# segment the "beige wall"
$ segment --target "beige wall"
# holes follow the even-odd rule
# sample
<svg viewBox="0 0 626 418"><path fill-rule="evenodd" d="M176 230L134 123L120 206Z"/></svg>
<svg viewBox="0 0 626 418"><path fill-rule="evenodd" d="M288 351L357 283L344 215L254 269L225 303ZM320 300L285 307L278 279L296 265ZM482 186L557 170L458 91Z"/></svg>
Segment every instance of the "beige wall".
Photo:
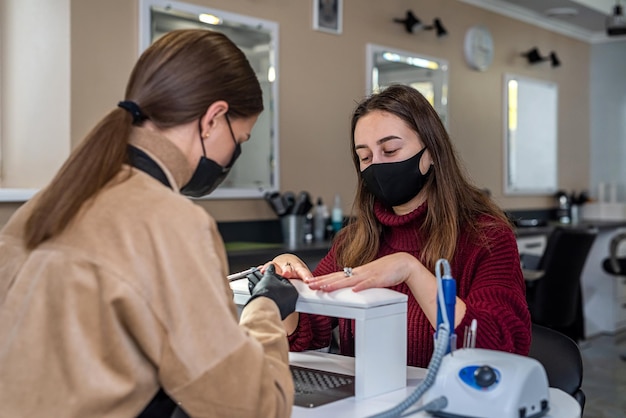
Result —
<svg viewBox="0 0 626 418"><path fill-rule="evenodd" d="M0 187L18 189L42 186L41 179L50 179L70 153L70 142L70 0L57 0L53 2L37 0L1 0L0 5L0 112L1 124L0 128L1 148ZM54 139L52 146L42 146L43 140L49 145Z"/></svg>
<svg viewBox="0 0 626 418"><path fill-rule="evenodd" d="M339 36L311 30L312 0L195 0L193 3L276 21L280 24L280 138L281 190L308 190L314 197L321 196L330 204L335 193L341 193L345 211L349 210L355 179L349 156L349 117L356 101L363 97L365 90L365 46L369 42L445 59L449 62L449 131L470 175L480 187L489 188L498 202L506 209L553 207L552 197L503 197L503 135L502 86L504 73L512 73L553 81L559 85L559 187L569 190L587 188L589 180L589 44L532 26L453 0L424 0L420 2L396 0L344 0L343 34ZM72 73L71 118L72 144L76 144L93 124L122 98L126 79L137 55L138 0L71 0L71 67ZM485 24L492 32L495 42L495 61L487 72L472 71L464 64L462 47L465 31L474 24ZM212 200L201 203L219 220L273 219L274 215L263 200ZM391 19L402 16L409 9L424 20L440 17L450 33L447 37L438 39L432 32L409 34ZM534 46L545 52L556 50L564 66L554 69L548 63L530 68L518 54ZM0 207L0 218L14 207Z"/></svg>

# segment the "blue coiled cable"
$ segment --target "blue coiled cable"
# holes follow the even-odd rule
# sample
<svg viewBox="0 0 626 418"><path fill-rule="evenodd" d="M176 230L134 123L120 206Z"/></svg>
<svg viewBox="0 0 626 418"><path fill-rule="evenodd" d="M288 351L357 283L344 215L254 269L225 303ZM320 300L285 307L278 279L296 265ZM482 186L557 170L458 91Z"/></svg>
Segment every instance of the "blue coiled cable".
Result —
<svg viewBox="0 0 626 418"><path fill-rule="evenodd" d="M449 262L445 259L440 259L436 262L435 271L437 282L438 298L439 304L442 308L441 313L444 321L439 325L433 355L429 364L427 374L425 378L417 388L403 401L391 409L382 412L372 416L369 418L391 418L402 417L404 412L419 400L424 393L434 384L438 370L449 345L449 338L451 326L445 307L445 301L443 291L442 276L439 268L443 265L444 273L444 277L451 277ZM413 410L411 413L418 412Z"/></svg>

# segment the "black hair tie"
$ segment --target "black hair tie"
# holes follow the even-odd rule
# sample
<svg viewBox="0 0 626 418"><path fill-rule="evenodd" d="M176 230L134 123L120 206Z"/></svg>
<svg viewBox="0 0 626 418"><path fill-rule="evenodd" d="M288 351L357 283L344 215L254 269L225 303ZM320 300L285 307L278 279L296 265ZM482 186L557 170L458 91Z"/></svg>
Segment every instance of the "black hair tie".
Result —
<svg viewBox="0 0 626 418"><path fill-rule="evenodd" d="M118 103L118 107L122 108L129 112L132 116L133 120L133 125L138 125L145 120L149 118L143 114L140 108L136 103L132 101L127 100L125 101L121 101Z"/></svg>

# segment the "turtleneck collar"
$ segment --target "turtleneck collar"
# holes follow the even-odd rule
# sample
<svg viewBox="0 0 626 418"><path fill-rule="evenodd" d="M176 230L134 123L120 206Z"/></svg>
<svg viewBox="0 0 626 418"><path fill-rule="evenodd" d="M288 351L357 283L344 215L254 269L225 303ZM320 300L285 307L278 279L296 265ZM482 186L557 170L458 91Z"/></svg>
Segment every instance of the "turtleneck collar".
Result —
<svg viewBox="0 0 626 418"><path fill-rule="evenodd" d="M392 209L384 205L378 201L375 201L374 206L374 213L376 217L382 225L390 227L402 226L410 223L413 224L416 220L420 219L420 224L424 220L427 210L427 202L425 202L412 211L404 215L398 215L394 213Z"/></svg>
<svg viewBox="0 0 626 418"><path fill-rule="evenodd" d="M192 176L195 168L190 166L187 159L180 149L164 136L160 134L143 127L134 127L130 135L129 144L143 151L163 169L173 189L178 192L182 186L188 183Z"/></svg>
<svg viewBox="0 0 626 418"><path fill-rule="evenodd" d="M383 226L383 240L392 248L396 251L402 251L413 252L418 251L421 245L421 240L417 239L419 235L419 230L425 220L427 211L427 202L423 203L410 213L403 215L398 215L394 213L392 209L377 201L374 204L374 213L377 219Z"/></svg>

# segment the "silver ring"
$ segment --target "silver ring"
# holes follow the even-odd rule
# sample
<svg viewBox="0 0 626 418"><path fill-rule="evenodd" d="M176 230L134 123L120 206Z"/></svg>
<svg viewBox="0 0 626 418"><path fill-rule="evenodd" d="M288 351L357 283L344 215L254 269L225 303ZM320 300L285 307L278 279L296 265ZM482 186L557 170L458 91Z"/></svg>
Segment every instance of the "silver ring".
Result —
<svg viewBox="0 0 626 418"><path fill-rule="evenodd" d="M343 269L345 277L352 277L353 273L352 268L350 267L344 267Z"/></svg>

